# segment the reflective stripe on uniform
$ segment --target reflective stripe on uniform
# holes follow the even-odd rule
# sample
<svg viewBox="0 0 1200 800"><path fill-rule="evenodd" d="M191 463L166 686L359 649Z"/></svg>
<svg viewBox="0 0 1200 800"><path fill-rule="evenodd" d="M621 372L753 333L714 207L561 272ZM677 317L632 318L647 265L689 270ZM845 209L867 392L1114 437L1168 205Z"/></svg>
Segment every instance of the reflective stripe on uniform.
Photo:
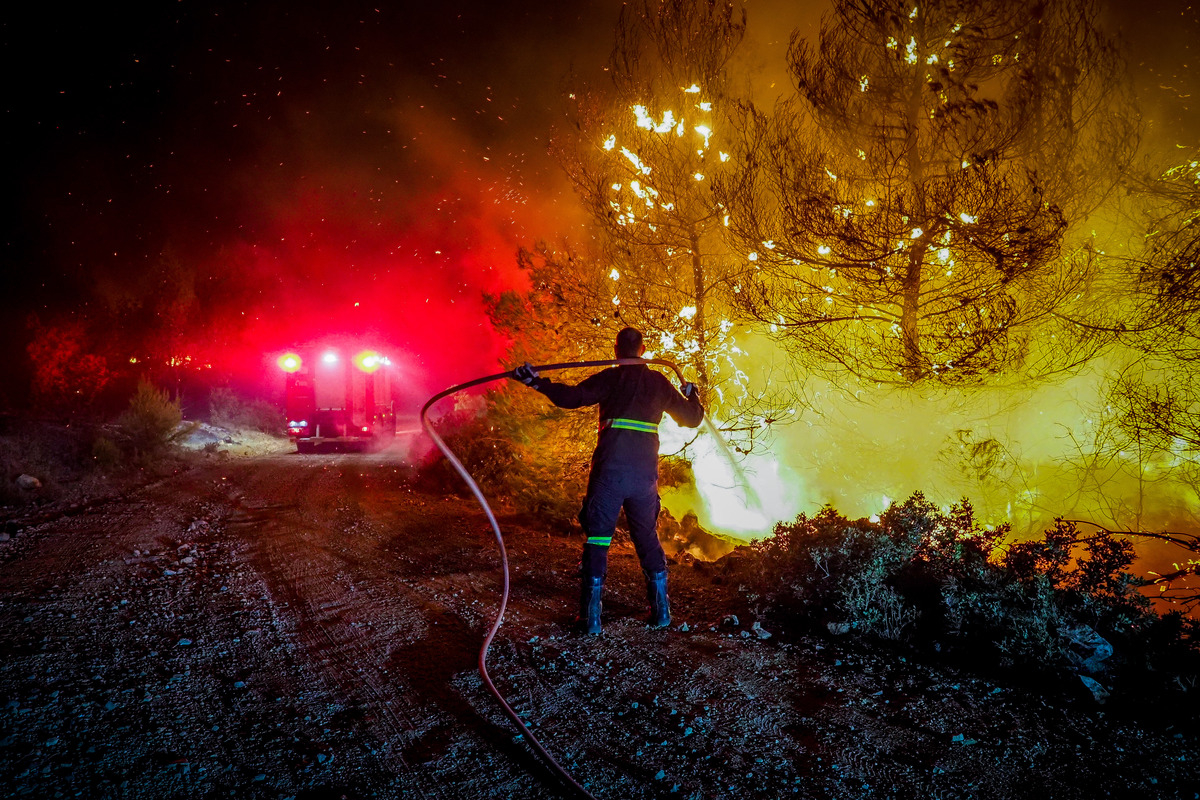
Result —
<svg viewBox="0 0 1200 800"><path fill-rule="evenodd" d="M600 431L610 428L639 431L648 433L657 434L659 424L640 420L618 418L601 420L599 427Z"/></svg>
<svg viewBox="0 0 1200 800"><path fill-rule="evenodd" d="M610 546L612 537L594 536L589 536L585 542L588 544L606 547Z"/></svg>

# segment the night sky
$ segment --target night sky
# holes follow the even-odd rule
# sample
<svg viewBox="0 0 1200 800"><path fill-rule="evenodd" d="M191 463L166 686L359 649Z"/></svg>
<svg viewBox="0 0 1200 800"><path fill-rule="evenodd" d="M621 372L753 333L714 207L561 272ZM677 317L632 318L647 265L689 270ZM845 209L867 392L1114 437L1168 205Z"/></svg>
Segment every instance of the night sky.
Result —
<svg viewBox="0 0 1200 800"><path fill-rule="evenodd" d="M470 376L494 367L504 345L489 332L481 311L480 292L521 286L513 255L519 245L582 231L570 189L545 151L550 127L559 117L570 74L601 80L620 0L391 3L204 3L171 1L154 4L65 7L43 3L4 12L3 30L7 86L3 102L12 210L4 222L0 335L19 344L30 309L47 315L111 302L145 282L165 251L213 285L238 275L234 314L247 318L229 352L257 370L266 352L330 333L374 336L408 352L437 378ZM1195 96L1200 16L1192 3L1117 3L1109 11L1130 43L1130 62L1155 142L1196 143L1200 120ZM751 57L760 94L786 89L778 60L790 29L812 33L824 3L749 2ZM453 357L454 369L433 369Z"/></svg>

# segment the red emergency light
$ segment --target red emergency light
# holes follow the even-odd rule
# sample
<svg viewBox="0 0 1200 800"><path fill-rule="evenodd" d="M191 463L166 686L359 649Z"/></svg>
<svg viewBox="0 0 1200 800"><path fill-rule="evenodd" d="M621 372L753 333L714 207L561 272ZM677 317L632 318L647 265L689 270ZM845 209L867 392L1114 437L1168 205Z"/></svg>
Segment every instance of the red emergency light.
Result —
<svg viewBox="0 0 1200 800"><path fill-rule="evenodd" d="M278 359L277 364L284 372L293 373L301 369L302 363L300 356L294 353L288 353L283 355Z"/></svg>
<svg viewBox="0 0 1200 800"><path fill-rule="evenodd" d="M361 352L354 357L354 363L360 370L366 373L373 373L386 363L386 360L374 351L367 350Z"/></svg>

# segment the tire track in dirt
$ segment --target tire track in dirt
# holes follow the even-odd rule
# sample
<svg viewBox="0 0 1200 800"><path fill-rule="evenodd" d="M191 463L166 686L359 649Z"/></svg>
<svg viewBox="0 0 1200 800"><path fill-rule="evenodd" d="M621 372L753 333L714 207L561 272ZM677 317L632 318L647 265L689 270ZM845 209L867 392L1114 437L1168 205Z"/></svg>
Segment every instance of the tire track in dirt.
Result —
<svg viewBox="0 0 1200 800"><path fill-rule="evenodd" d="M267 470L238 481L243 490L225 524L248 544L247 556L269 589L281 623L296 640L309 668L329 696L365 710L362 732L376 739L381 757L394 773L408 777L399 788L426 797L457 797L468 784L480 796L495 794L495 780L516 777L510 759L496 759L495 743L511 740L511 733L485 719L453 686L456 676L473 670L479 634L440 598L447 596L421 579L400 578L410 570L387 524L390 510L383 487L364 486L357 459L342 457L304 468L298 482L295 464L284 464L278 476ZM366 514L359 500L378 507ZM454 759L440 758L452 747ZM277 503L283 492L291 502Z"/></svg>

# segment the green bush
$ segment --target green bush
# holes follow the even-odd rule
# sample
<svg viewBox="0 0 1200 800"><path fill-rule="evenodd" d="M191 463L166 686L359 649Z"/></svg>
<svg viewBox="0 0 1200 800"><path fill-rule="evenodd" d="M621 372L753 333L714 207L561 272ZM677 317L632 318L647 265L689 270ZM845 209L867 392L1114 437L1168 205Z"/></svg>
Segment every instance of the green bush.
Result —
<svg viewBox="0 0 1200 800"><path fill-rule="evenodd" d="M1089 671L1105 669L1131 676L1131 685L1155 670L1179 677L1181 687L1196 683L1200 638L1196 622L1177 615L1158 618L1138 589L1144 582L1127 571L1135 556L1130 542L1107 532L1084 536L1071 522L1060 520L1039 539L1003 545L1010 528L981 529L967 500L944 513L918 493L902 504L895 504L876 521L847 519L830 507L776 526L773 537L757 541L752 547L753 579L748 589L761 613L773 614L782 625L846 632L913 646L961 653L991 664ZM1080 639L1098 635L1114 647L1114 657L1101 667L1093 662L1081 667Z"/></svg>
<svg viewBox="0 0 1200 800"><path fill-rule="evenodd" d="M594 416L575 414L548 406L543 397L520 386L493 391L482 400L462 402L458 409L434 422L437 430L490 499L504 498L521 512L539 515L555 524L568 524L577 516L586 485L589 458L595 435ZM466 493L468 488L436 450L423 470L424 481L440 489Z"/></svg>
<svg viewBox="0 0 1200 800"><path fill-rule="evenodd" d="M213 424L230 429L255 430L270 433L278 433L282 431L283 425L282 413L275 405L260 399L245 401L229 388L216 388L209 398L210 420Z"/></svg>
<svg viewBox="0 0 1200 800"><path fill-rule="evenodd" d="M179 403L171 400L166 392L158 389L148 382L140 382L127 410L120 416L118 423L136 455L142 456L155 454L165 448L183 417Z"/></svg>
<svg viewBox="0 0 1200 800"><path fill-rule="evenodd" d="M98 468L108 470L116 467L122 462L122 453L118 445L111 439L105 436L99 436L94 441L91 449L93 461Z"/></svg>

